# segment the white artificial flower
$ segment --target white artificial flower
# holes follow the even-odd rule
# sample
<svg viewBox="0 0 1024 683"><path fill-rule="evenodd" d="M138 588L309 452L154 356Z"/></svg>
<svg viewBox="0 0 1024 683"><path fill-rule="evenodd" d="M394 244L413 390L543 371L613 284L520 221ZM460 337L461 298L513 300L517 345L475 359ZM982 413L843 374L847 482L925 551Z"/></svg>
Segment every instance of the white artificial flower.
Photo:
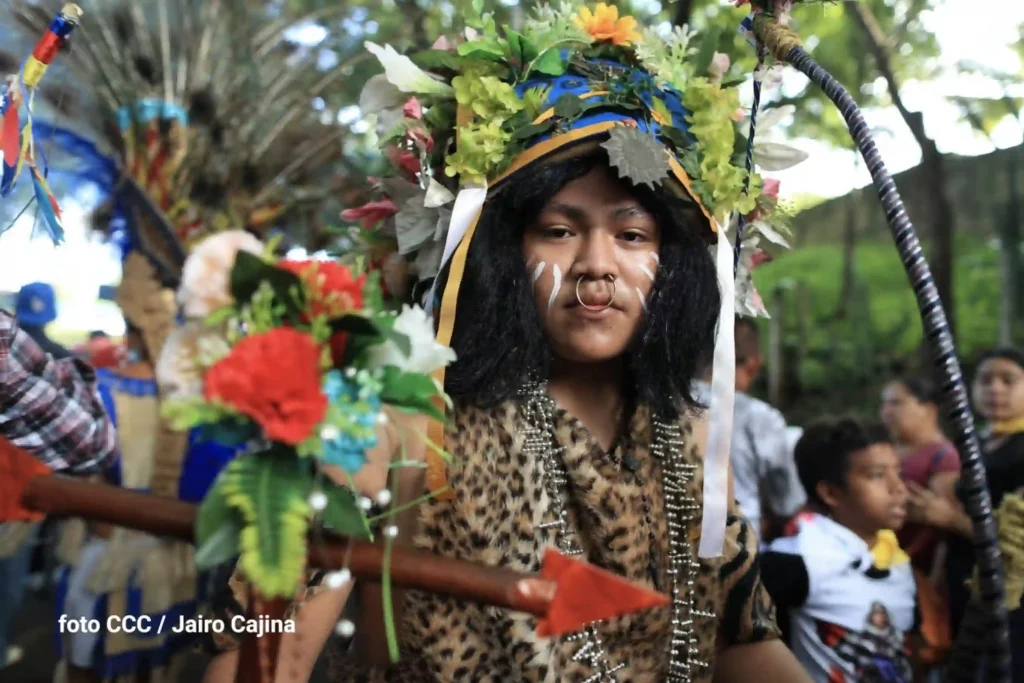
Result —
<svg viewBox="0 0 1024 683"><path fill-rule="evenodd" d="M427 94L442 96L454 96L454 89L449 85L432 76L420 68L409 58L400 54L390 45L381 46L367 40L364 45L380 62L385 69L385 73L388 81L404 93Z"/></svg>
<svg viewBox="0 0 1024 683"><path fill-rule="evenodd" d="M424 310L418 306L404 305L394 324L394 331L408 337L411 348L408 356L391 340L372 348L369 355L369 363L371 367L393 366L405 372L424 374L428 374L439 368L446 366L455 360L456 356L452 349L436 342L433 322Z"/></svg>
<svg viewBox="0 0 1024 683"><path fill-rule="evenodd" d="M402 106L409 97L390 82L385 74L378 74L368 79L360 94L359 103L360 111L365 115L376 114L384 110L396 108L400 110Z"/></svg>
<svg viewBox="0 0 1024 683"><path fill-rule="evenodd" d="M190 321L173 329L163 345L155 369L156 379L162 398L185 399L201 397L203 389L203 370L230 353L230 347L218 329L206 327L195 321Z"/></svg>
<svg viewBox="0 0 1024 683"><path fill-rule="evenodd" d="M186 260L183 268L181 282L178 293L178 300L187 318L204 318L214 311L232 303L229 285L230 272L234 265L237 253L243 251L259 256L264 250L264 244L250 233L240 230L219 232L209 237L196 246Z"/></svg>

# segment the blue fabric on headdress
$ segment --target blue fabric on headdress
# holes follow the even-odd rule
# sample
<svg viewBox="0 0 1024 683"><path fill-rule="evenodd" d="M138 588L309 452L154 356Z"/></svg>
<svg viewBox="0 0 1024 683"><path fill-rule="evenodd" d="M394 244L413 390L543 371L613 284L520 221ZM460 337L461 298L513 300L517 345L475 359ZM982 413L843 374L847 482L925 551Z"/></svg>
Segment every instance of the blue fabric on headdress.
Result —
<svg viewBox="0 0 1024 683"><path fill-rule="evenodd" d="M41 327L55 320L57 316L54 288L50 285L42 282L36 282L24 285L18 293L15 312L15 317L21 324L36 327Z"/></svg>
<svg viewBox="0 0 1024 683"><path fill-rule="evenodd" d="M608 105L592 109L567 125L559 121L559 128L530 138L530 146L546 141L559 134L604 122L633 121L639 130L660 136L662 127L647 112L642 113L638 110L629 110L609 101L611 93L587 98L584 102L591 104L599 102ZM629 68L613 60L590 60L590 64L622 72L623 77L628 74L637 93L649 110L653 105L655 96L663 101L672 118L671 125L689 137L689 124L686 118L691 114L683 105L679 94L676 90L659 88L654 78L641 70ZM532 88L551 88L542 111L553 107L560 97L567 94L580 97L594 91L595 86L587 77L568 71L561 76L533 78L515 87L518 96L523 97L526 91Z"/></svg>
<svg viewBox="0 0 1024 683"><path fill-rule="evenodd" d="M39 121L36 125L40 135L44 136L54 149L58 149L68 161L50 166L50 177L74 186L91 185L98 193L102 202L116 196L107 240L119 249L122 262L137 244L128 221L129 212L124 201L115 195L115 187L120 174L115 160L102 154L93 142L71 130Z"/></svg>

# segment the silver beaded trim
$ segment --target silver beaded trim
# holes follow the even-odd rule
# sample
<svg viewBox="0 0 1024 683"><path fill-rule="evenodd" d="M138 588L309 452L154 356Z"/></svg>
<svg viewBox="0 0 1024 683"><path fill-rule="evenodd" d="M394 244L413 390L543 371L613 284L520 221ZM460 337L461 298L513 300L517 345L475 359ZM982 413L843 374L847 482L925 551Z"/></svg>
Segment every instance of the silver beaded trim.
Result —
<svg viewBox="0 0 1024 683"><path fill-rule="evenodd" d="M699 503L687 494L687 484L695 474L696 466L682 461L683 440L678 423L666 424L655 419L652 454L662 461L662 479L669 534L668 576L671 583L671 631L667 683L690 683L694 669L707 666L695 657L698 645L693 626L694 617L715 617L695 610L693 599L697 565L688 545L688 528L700 508ZM554 418L554 403L548 394L546 383L534 382L524 388L523 394L529 425L525 431L524 451L541 461L555 521L542 524L539 528L555 530L555 544L560 552L572 556L584 554L569 520L565 503L569 498L569 481L563 458L564 448L557 442ZM584 683L617 683L616 672L626 667L625 662L612 667L596 628L590 626L566 638L568 642L582 641L582 645L571 659L576 662L586 661L595 672Z"/></svg>

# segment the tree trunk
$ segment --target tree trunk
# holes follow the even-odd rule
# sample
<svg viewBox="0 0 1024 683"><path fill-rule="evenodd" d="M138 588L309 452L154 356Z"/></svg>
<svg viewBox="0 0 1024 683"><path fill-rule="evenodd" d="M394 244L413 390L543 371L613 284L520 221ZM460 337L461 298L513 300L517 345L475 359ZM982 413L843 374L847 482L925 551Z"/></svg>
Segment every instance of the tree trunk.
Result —
<svg viewBox="0 0 1024 683"><path fill-rule="evenodd" d="M1006 214L1001 221L1000 242L1001 298L999 340L1000 345L1013 345L1017 312L1021 307L1021 267L1021 256L1020 252L1021 234L1019 221L1021 217L1020 194L1018 183L1019 172L1017 155L1009 154L1007 174L1009 196Z"/></svg>
<svg viewBox="0 0 1024 683"><path fill-rule="evenodd" d="M845 217L843 237L843 250L842 254L843 262L841 280L841 286L838 305L835 315L836 320L844 320L849 312L854 291L855 277L855 256L857 236L857 226L859 215L858 209L860 198L860 190L855 191L856 201L851 202Z"/></svg>
<svg viewBox="0 0 1024 683"><path fill-rule="evenodd" d="M954 227L952 207L947 188L947 177L943 155L939 151L934 141L928 137L923 124L923 115L919 112L910 112L902 100L899 87L892 64L893 57L891 45L867 4L853 0L846 0L845 6L863 33L880 72L886 82L888 91L893 103L922 150L922 164L925 170L927 192L931 202L930 222L931 230L927 231L933 242L932 272L949 324L951 333L955 335L955 314L953 296L953 243Z"/></svg>

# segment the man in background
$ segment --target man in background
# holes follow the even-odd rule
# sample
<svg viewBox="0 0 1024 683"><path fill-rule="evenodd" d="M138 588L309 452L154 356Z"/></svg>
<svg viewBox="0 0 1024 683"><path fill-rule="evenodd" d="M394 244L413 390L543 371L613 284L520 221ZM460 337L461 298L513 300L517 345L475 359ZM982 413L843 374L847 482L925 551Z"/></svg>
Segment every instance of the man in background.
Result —
<svg viewBox="0 0 1024 683"><path fill-rule="evenodd" d="M55 318L46 312L55 313L51 289L28 286L19 293L16 310L26 322L25 328L6 312L0 311L0 474L0 669L21 656L17 650L8 646L9 630L21 598L41 515L23 509L18 500L23 483L33 476L50 470L78 474L91 474L107 468L116 456L115 431L97 392L94 372L85 363L66 357L58 360L43 349L56 347L57 354L63 348L48 341L43 327Z"/></svg>
<svg viewBox="0 0 1024 683"><path fill-rule="evenodd" d="M55 291L51 285L41 282L35 282L23 286L18 293L15 308L15 314L19 327L39 345L41 349L55 359L63 359L71 356L70 352L64 347L51 339L44 329L57 318Z"/></svg>
<svg viewBox="0 0 1024 683"><path fill-rule="evenodd" d="M783 415L771 405L748 394L763 368L759 331L755 322L747 318L737 318L735 325L736 355L736 395L731 455L735 494L739 506L753 528L760 530L763 542L777 535L785 521L799 510L806 500L806 495L800 483L793 458L792 439Z"/></svg>

